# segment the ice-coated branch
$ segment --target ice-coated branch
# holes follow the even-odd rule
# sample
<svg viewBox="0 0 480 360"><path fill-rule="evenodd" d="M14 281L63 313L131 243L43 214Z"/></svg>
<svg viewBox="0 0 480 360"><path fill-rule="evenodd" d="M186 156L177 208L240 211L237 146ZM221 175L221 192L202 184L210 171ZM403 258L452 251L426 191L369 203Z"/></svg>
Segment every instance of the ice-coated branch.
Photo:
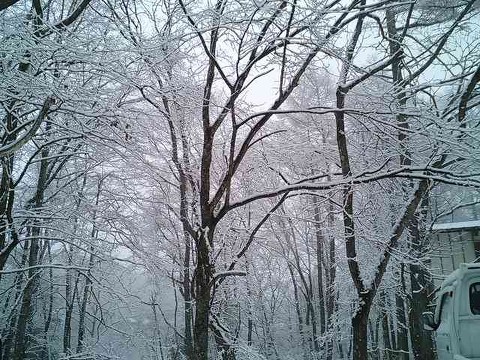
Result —
<svg viewBox="0 0 480 360"><path fill-rule="evenodd" d="M51 107L55 102L54 97L48 97L45 101L39 113L33 123L28 130L13 142L8 144L4 144L0 149L0 157L5 157L10 155L21 148L24 145L34 136L40 127L42 123L46 117Z"/></svg>

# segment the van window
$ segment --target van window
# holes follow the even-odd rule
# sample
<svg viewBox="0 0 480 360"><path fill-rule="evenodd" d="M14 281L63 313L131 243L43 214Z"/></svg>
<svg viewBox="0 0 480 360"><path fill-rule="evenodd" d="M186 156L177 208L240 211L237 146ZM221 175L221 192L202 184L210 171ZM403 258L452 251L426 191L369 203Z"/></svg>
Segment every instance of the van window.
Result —
<svg viewBox="0 0 480 360"><path fill-rule="evenodd" d="M470 287L469 294L470 306L471 312L475 315L480 315L480 282L476 282L478 283L473 283Z"/></svg>
<svg viewBox="0 0 480 360"><path fill-rule="evenodd" d="M441 304L440 323L445 325L449 323L450 319L451 312L450 311L451 303L452 301L451 292L448 292L443 295Z"/></svg>

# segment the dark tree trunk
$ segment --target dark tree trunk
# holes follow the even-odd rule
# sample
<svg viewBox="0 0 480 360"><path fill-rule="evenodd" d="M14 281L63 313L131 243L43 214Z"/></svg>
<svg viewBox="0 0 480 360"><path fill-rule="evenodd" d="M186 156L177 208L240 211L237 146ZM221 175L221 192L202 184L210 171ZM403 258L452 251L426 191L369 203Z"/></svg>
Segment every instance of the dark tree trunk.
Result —
<svg viewBox="0 0 480 360"><path fill-rule="evenodd" d="M325 242L321 225L320 208L318 200L315 196L313 199L314 207L315 230L316 244L317 275L317 280L319 303L319 311L320 335L323 336L326 330L326 310L325 301L324 278L324 274L323 264L325 263L324 258L324 244Z"/></svg>
<svg viewBox="0 0 480 360"><path fill-rule="evenodd" d="M413 354L415 360L435 360L436 358L433 350L434 346L432 338L432 333L424 330L421 318L422 312L424 312L429 302L428 298L429 282L428 276L425 269L420 266L415 264L410 265L412 293L412 302L409 314L410 332Z"/></svg>
<svg viewBox="0 0 480 360"><path fill-rule="evenodd" d="M3 270L8 258L13 250L19 243L17 234L11 227L11 223L13 220L12 211L13 213L13 205L15 194L14 186L11 175L13 171L13 156L11 156L6 159L2 159L2 176L0 184L0 270ZM11 230L11 241L7 244L7 233ZM0 281L3 275L0 272Z"/></svg>
<svg viewBox="0 0 480 360"><path fill-rule="evenodd" d="M247 289L248 312L247 329L247 344L248 346L252 346L253 342L253 318L252 303L253 301L252 296L252 292L250 283L247 279L246 283ZM250 262L246 261L246 265L247 275L249 272L249 263ZM249 226L250 224L250 215L249 217Z"/></svg>
<svg viewBox="0 0 480 360"><path fill-rule="evenodd" d="M368 360L368 320L370 311L371 303L368 297L362 298L361 296L360 301L360 307L357 311L352 319L353 343L353 360Z"/></svg>
<svg viewBox="0 0 480 360"><path fill-rule="evenodd" d="M413 355L415 360L433 360L436 358L433 350L434 346L431 332L424 330L421 318L422 313L426 310L429 303L429 295L433 290L433 285L431 277L425 265L418 260L418 262L410 264L409 268L410 272L411 294L411 304L409 313L410 337L412 345ZM415 259L420 259L424 257L429 248L428 237L421 233L421 223L425 218L426 200L425 200L421 211L418 217L413 218L410 224L410 251Z"/></svg>
<svg viewBox="0 0 480 360"><path fill-rule="evenodd" d="M408 355L409 351L408 346L408 327L406 315L406 311L405 304L406 306L405 292L406 290L404 272L405 264L402 263L400 266L399 281L402 289L395 294L396 306L397 322L396 345L397 359L408 359Z"/></svg>
<svg viewBox="0 0 480 360"><path fill-rule="evenodd" d="M196 243L197 247L197 263L195 275L195 293L196 304L195 311L194 334L194 347L195 355L197 360L208 360L208 351L209 343L208 338L209 320L209 316L211 296L211 282L213 274L213 265L211 264L210 251L211 247L210 243L213 232L212 228L207 228L206 231L201 231L198 236Z"/></svg>
<svg viewBox="0 0 480 360"><path fill-rule="evenodd" d="M96 195L95 202L95 207L93 212L92 221L92 229L90 239L92 243L89 249L90 251L87 275L85 279L85 285L83 291L79 312L79 320L76 352L80 353L84 350L85 344L85 337L86 323L85 325L87 305L89 297L92 290L92 281L89 276L94 264L94 253L95 249L93 245L93 241L97 238L98 234L96 222L97 220L97 211L101 194L102 184L105 178L101 178L98 182Z"/></svg>
<svg viewBox="0 0 480 360"><path fill-rule="evenodd" d="M27 327L31 319L32 309L32 301L36 283L35 278L38 274L38 270L30 269L28 272L28 277L26 286L24 290L15 333L15 341L13 355L13 360L24 360L27 346ZM31 234L33 238L31 241L28 265L32 267L37 264L39 248L38 241L38 237L39 233L38 228L34 228Z"/></svg>
<svg viewBox="0 0 480 360"><path fill-rule="evenodd" d="M2 334L3 338L3 347L2 351L5 359L10 359L10 353L13 345L15 333L15 325L17 321L17 316L15 307L13 307L9 316L10 318L9 325L6 330L7 330L6 334ZM13 303L16 303L18 299L22 296L23 284L24 284L23 280L24 274L18 273L15 278L14 284L16 288ZM19 266L23 268L26 266L29 255L29 248L28 242L26 242L23 249L21 260ZM4 313L5 313L10 302L8 300L5 304Z"/></svg>
<svg viewBox="0 0 480 360"><path fill-rule="evenodd" d="M156 308L157 304L155 302L153 297L152 302L152 311L154 316L154 320L155 330L154 334L156 342L157 348L160 354L161 360L164 360L164 356L160 330ZM155 358L159 359L158 358L157 354L155 352Z"/></svg>
<svg viewBox="0 0 480 360"><path fill-rule="evenodd" d="M384 360L390 360L390 354L393 349L392 344L390 340L390 336L391 334L389 326L389 313L388 308L389 303L387 300L387 295L384 289L380 294L380 312L382 332L383 341L384 349L383 353L384 355Z"/></svg>
<svg viewBox="0 0 480 360"><path fill-rule="evenodd" d="M300 301L298 291L298 285L294 275L293 269L291 264L287 263L289 271L292 281L294 293L295 309L297 317L298 325L298 329L301 341L304 358L305 360L309 359L308 350L306 346L304 330L303 318L301 312L300 305Z"/></svg>
<svg viewBox="0 0 480 360"><path fill-rule="evenodd" d="M212 330L217 347L222 360L234 360L236 359L236 355L234 346L231 344L229 339L224 337L228 334L223 333L218 327L213 327Z"/></svg>
<svg viewBox="0 0 480 360"><path fill-rule="evenodd" d="M336 306L336 300L337 296L335 287L336 269L336 260L335 239L333 235L334 222L333 209L333 204L331 200L328 209L327 222L330 234L328 235L329 241L328 240L329 249L328 266L326 290L327 302L326 311L327 329L332 332L334 327L333 321L333 317ZM329 336L326 343L326 360L332 360L333 356L333 337ZM333 196L332 192L329 196ZM328 180L330 180L329 176Z"/></svg>
<svg viewBox="0 0 480 360"><path fill-rule="evenodd" d="M184 231L185 246L184 257L183 284L184 312L184 325L185 329L184 338L184 343L186 355L187 360L194 360L193 346L192 327L193 314L192 303L191 289L190 268L191 238L187 231Z"/></svg>
<svg viewBox="0 0 480 360"><path fill-rule="evenodd" d="M71 338L72 330L71 323L73 310L79 277L81 275L77 275L74 288L72 290L72 270L67 269L65 273L65 317L64 322L63 345L63 352L67 355L71 354ZM87 179L87 175L85 172L81 187L78 193L78 198L76 201L75 209L76 215L79 211ZM65 245L65 250L67 258L67 264L71 267L73 259L73 248L71 244ZM76 235L78 227L78 216L75 215L73 230L73 235Z"/></svg>
<svg viewBox="0 0 480 360"><path fill-rule="evenodd" d="M24 291L18 318L15 336L15 342L13 356L13 360L24 360L27 343L27 327L31 319L32 307L32 303L36 282L36 277L41 270L37 270L33 268L38 263L38 259L40 247L41 223L36 218L29 230L31 237L29 258L28 262L29 266L27 283ZM45 147L41 152L41 157L40 166L35 196L31 201L34 209L40 209L43 205L44 195L47 177L49 148ZM47 122L46 130L50 129Z"/></svg>
<svg viewBox="0 0 480 360"><path fill-rule="evenodd" d="M86 313L88 302L89 297L91 292L92 283L91 279L87 275L80 305L79 314L79 323L78 328L77 343L76 352L81 353L84 349L85 345ZM94 248L90 247L89 269L93 268L93 254Z"/></svg>
<svg viewBox="0 0 480 360"><path fill-rule="evenodd" d="M44 343L42 347L42 351L40 359L49 359L49 355L50 351L49 349L48 334L52 320L53 307L54 297L54 283L53 270L49 268L49 282L50 282L48 298L48 304L46 305L46 309L44 331ZM46 241L46 244L48 260L51 264L52 260L51 251L51 246L50 242Z"/></svg>
<svg viewBox="0 0 480 360"><path fill-rule="evenodd" d="M63 343L63 351L66 355L70 355L71 341L71 323L73 307L74 300L71 295L72 276L71 271L67 269L66 271L65 290L65 307L66 305L65 314L64 324ZM69 264L72 262L69 258Z"/></svg>

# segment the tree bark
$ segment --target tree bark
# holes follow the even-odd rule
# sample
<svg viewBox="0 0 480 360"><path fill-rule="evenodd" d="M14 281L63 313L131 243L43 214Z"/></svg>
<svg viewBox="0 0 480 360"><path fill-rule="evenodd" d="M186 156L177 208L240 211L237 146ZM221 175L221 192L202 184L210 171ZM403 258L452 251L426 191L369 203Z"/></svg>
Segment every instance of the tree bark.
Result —
<svg viewBox="0 0 480 360"><path fill-rule="evenodd" d="M325 241L322 230L321 225L320 208L318 204L318 200L315 196L313 199L314 207L315 230L316 244L317 275L317 280L319 303L319 310L320 336L324 336L326 329L326 312L325 297L323 268L324 258L324 245Z"/></svg>
<svg viewBox="0 0 480 360"><path fill-rule="evenodd" d="M372 294L368 293L364 295L360 295L359 301L360 305L352 319L353 345L353 360L368 360L368 335L368 321L371 305L371 295Z"/></svg>
<svg viewBox="0 0 480 360"><path fill-rule="evenodd" d="M295 309L297 317L298 325L298 329L301 341L304 359L304 360L308 360L309 358L308 354L309 352L306 346L305 339L303 319L301 312L300 305L300 300L298 292L298 285L294 275L293 269L291 263L287 262L288 269L290 274L293 286L294 294Z"/></svg>
<svg viewBox="0 0 480 360"><path fill-rule="evenodd" d="M85 322L86 318L86 313L88 302L89 297L92 290L92 281L89 276L90 272L93 267L94 263L94 248L93 241L97 238L98 234L96 222L97 220L97 214L100 196L103 182L105 178L100 178L98 181L96 196L95 201L95 207L93 212L92 221L92 228L91 232L90 237L91 244L89 248L90 251L87 275L85 279L85 285L83 291L82 298L79 311L79 320L76 352L80 353L84 350L85 346L85 332L86 326Z"/></svg>
<svg viewBox="0 0 480 360"><path fill-rule="evenodd" d="M22 297L21 305L18 316L15 333L14 349L12 356L12 360L24 360L27 346L27 327L31 319L32 307L32 301L36 283L35 278L38 274L38 270L30 269L28 272L27 282ZM29 261L28 262L29 267L36 265L39 247L38 244L38 239L30 241ZM32 232L32 238L34 233Z"/></svg>
<svg viewBox="0 0 480 360"><path fill-rule="evenodd" d="M336 291L336 251L335 238L333 234L334 228L334 217L332 200L330 200L328 208L327 222L330 233L328 237L329 250L328 265L328 272L326 288L327 303L326 310L327 330L333 332L334 328L334 314L336 307L337 292ZM326 343L326 360L332 360L333 356L333 348L334 338L329 336ZM333 196L332 192L329 196Z"/></svg>
<svg viewBox="0 0 480 360"><path fill-rule="evenodd" d="M206 227L201 229L196 240L197 250L197 262L195 276L195 296L196 304L195 311L194 334L194 348L196 359L201 360L208 360L208 351L209 343L208 338L209 320L209 316L211 296L211 286L210 282L213 277L213 266L211 263L211 247L210 243L213 236L213 229Z"/></svg>
<svg viewBox="0 0 480 360"><path fill-rule="evenodd" d="M27 345L27 340L26 335L27 327L31 319L32 309L32 302L36 284L35 277L42 271L31 268L28 271L28 277L25 289L23 295L16 328L13 356L13 360L20 360L24 359ZM46 146L41 153L40 167L37 182L37 186L35 195L31 202L37 211L43 206L44 195L47 178L49 149ZM40 250L41 223L36 218L31 225L29 232L31 236L30 245L30 250L28 263L30 268L34 266L38 263L39 248ZM47 123L47 133L49 128L49 123Z"/></svg>
<svg viewBox="0 0 480 360"><path fill-rule="evenodd" d="M433 292L433 281L426 267L426 264L422 263L420 259L424 258L429 249L428 236L421 232L421 226L420 222L425 221L427 200L425 200L419 215L412 219L410 229L410 250L414 259L419 259L409 265L411 290L411 305L409 311L410 337L412 345L413 355L415 360L435 360L434 345L431 331L427 331L423 328L422 315L429 303L429 294Z"/></svg>
<svg viewBox="0 0 480 360"><path fill-rule="evenodd" d="M378 297L380 297L379 301L380 313L379 315L381 319L382 336L383 346L384 347L383 356L384 360L390 360L390 354L393 349L392 344L390 340L391 332L389 326L389 314L388 307L389 305L385 289L383 289Z"/></svg>
<svg viewBox="0 0 480 360"><path fill-rule="evenodd" d="M396 338L396 347L395 349L397 354L396 357L398 359L408 359L409 350L408 341L408 326L406 314L406 286L404 270L405 270L405 264L401 262L399 271L396 273L398 280L399 290L397 290L395 294L396 312L397 325Z"/></svg>
<svg viewBox="0 0 480 360"><path fill-rule="evenodd" d="M194 360L192 328L193 313L192 298L191 290L190 267L190 263L191 241L190 236L188 232L184 231L185 246L184 255L183 284L184 312L184 343L186 356L187 360Z"/></svg>

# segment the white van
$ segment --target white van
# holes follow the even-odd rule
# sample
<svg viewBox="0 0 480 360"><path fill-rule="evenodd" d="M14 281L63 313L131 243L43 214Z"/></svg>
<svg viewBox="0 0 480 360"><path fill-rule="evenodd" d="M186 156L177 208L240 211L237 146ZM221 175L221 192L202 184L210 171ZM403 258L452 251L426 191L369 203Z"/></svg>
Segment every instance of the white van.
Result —
<svg viewBox="0 0 480 360"><path fill-rule="evenodd" d="M435 334L438 358L438 360L480 360L480 263L469 263L463 264L443 281L436 299L435 313L423 313L425 328L431 330L435 330Z"/></svg>

